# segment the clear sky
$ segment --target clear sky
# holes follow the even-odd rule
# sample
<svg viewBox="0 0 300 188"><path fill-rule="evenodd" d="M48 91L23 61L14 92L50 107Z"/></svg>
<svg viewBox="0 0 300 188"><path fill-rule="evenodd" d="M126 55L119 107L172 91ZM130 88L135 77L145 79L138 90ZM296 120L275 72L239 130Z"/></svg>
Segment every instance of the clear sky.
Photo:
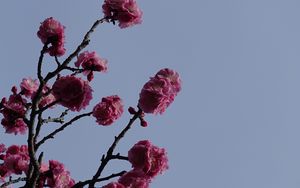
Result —
<svg viewBox="0 0 300 188"><path fill-rule="evenodd" d="M135 126L122 141L117 150L124 154L137 140L150 139L156 145L167 148L171 167L167 172L153 181L151 188L185 187L224 188L300 188L300 87L299 83L300 79L300 0L191 0L181 1L139 0L138 2L144 13L143 24L123 30L107 23L99 27L92 37L91 45L87 49L96 51L109 62L109 70L107 74L97 74L93 82L94 98L91 103L96 104L103 96L118 94L123 98L126 107L136 105L141 86L160 69L167 67L177 70L181 75L183 82L183 90L163 116L146 115L150 127L144 128ZM22 1L16 0L0 0L0 47L1 65L0 74L1 96L9 96L11 85L18 85L22 78L35 75L38 56L42 45L36 35L40 22L51 16L61 21L66 27L66 44L67 52L71 52L81 40L82 36L96 19L102 17L101 6L103 1L95 0L53 0L49 1L33 0ZM45 159L55 159L64 163L76 180L90 178L96 170L101 155L112 142L113 138L128 121L129 116L127 112L117 123L110 127L97 126L93 118L87 118L78 122L49 142L41 149L45 151ZM0 142L9 145L15 143L25 143L26 136L4 135L4 129L0 129ZM131 168L119 162L111 166L105 174ZM46 65L54 65L53 59L47 59ZM58 125L49 125L46 131L53 129ZM92 104L87 111L92 109Z"/></svg>

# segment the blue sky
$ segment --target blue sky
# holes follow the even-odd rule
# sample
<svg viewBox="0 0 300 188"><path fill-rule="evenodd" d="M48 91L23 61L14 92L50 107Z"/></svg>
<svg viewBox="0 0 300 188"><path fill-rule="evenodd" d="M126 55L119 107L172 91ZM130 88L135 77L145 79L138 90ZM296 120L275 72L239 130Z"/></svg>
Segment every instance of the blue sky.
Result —
<svg viewBox="0 0 300 188"><path fill-rule="evenodd" d="M298 188L300 184L300 118L300 91L299 87L300 53L300 26L299 22L300 12L300 0L213 0L161 1L157 0L147 1L139 0L138 2L144 13L143 24L127 29L121 29L108 23L99 27L92 37L92 41L86 50L94 50L108 60L109 66L108 74L97 74L93 83L94 97L92 104L96 104L103 96L118 94L123 98L126 107L136 105L141 87L146 81L161 68L169 67L178 71L183 79L183 89L166 113L160 116L146 115L149 124L148 128L134 127L120 144L118 150L124 154L137 140L150 139L156 145L167 148L171 167L165 174L155 179L150 188L173 187L241 188ZM8 96L12 85L18 85L22 78L35 75L36 65L42 45L36 35L40 22L51 15L66 26L66 44L67 52L71 52L81 40L82 36L96 19L102 17L101 6L103 1L93 0L54 0L50 1L30 0L25 1L9 0L1 0L0 5L0 20L1 24L0 39L1 70L0 78L0 96ZM87 118L78 122L44 146L45 159L57 159L65 164L75 179L80 180L91 177L94 173L101 155L107 149L113 138L128 121L129 115L125 114L118 122L110 127L98 127L93 118ZM15 143L25 143L26 138L4 134L4 129L0 130L0 141L8 145ZM107 174L115 170L129 169L130 165L120 162L109 167ZM50 69L54 62L50 57L44 65ZM48 125L47 132L58 125Z"/></svg>

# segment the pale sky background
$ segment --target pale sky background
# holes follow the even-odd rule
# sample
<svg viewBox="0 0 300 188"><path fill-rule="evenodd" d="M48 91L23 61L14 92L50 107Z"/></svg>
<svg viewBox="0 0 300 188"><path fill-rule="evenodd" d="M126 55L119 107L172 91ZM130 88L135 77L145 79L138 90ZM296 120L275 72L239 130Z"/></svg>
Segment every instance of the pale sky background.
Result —
<svg viewBox="0 0 300 188"><path fill-rule="evenodd" d="M155 178L150 188L186 187L209 188L300 188L300 182L300 52L300 0L190 0L182 1L138 0L139 4L144 13L143 24L127 29L121 29L111 24L101 25L92 36L92 42L86 49L96 51L109 62L109 70L107 74L96 74L93 84L94 90L94 98L86 112L90 110L102 97L118 93L123 99L126 107L136 105L140 90L144 83L161 68L169 67L179 72L183 81L183 89L166 113L160 116L146 115L150 127L143 128L137 124L122 141L117 150L124 154L139 140L149 139L156 145L167 148L170 168L164 175ZM19 85L22 78L35 75L38 56L42 45L36 34L40 22L46 18L52 16L66 26L66 44L67 52L73 51L95 19L103 16L101 8L102 0L25 0L0 0L0 54L2 67L0 71L0 97L9 96L11 85ZM93 118L86 118L78 122L41 148L45 153L45 159L55 159L63 162L76 180L84 180L92 177L96 170L101 156L112 142L114 137L125 125L129 119L128 113L124 113L121 119L115 124L109 127L98 126ZM1 127L0 132L0 142L7 145L25 143L26 136L6 135ZM104 174L130 169L130 165L123 161L112 164ZM54 60L48 58L44 66L49 67L54 64ZM49 124L47 131L58 126Z"/></svg>

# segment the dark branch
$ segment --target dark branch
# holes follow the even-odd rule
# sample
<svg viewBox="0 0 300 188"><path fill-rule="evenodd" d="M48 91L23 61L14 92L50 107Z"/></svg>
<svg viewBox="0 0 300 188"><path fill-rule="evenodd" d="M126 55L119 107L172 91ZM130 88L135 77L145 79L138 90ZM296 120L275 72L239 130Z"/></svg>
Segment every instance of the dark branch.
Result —
<svg viewBox="0 0 300 188"><path fill-rule="evenodd" d="M28 137L27 139L28 149L30 160L28 175L25 187L35 187L36 182L39 176L39 163L36 158L36 154L35 141L37 135L35 135L34 128L36 116L36 110L39 102L41 98L43 87L44 89L45 81L42 75L42 64L44 56L47 50L48 43L45 43L40 53L39 59L38 61L37 74L40 84L35 96L32 100L32 104L29 122L28 123Z"/></svg>
<svg viewBox="0 0 300 188"><path fill-rule="evenodd" d="M73 72L77 72L80 73L84 71L84 69L77 68L69 67L65 67L66 70L69 70Z"/></svg>
<svg viewBox="0 0 300 188"><path fill-rule="evenodd" d="M57 56L55 56L55 60L57 64L58 68L61 64L59 61Z"/></svg>
<svg viewBox="0 0 300 188"><path fill-rule="evenodd" d="M56 100L51 103L41 108L37 111L35 112L38 114L39 114L51 107L59 103L61 101L58 100Z"/></svg>
<svg viewBox="0 0 300 188"><path fill-rule="evenodd" d="M0 187L0 188L4 188L12 184L13 184L17 183L21 181L26 181L26 177L20 177L18 178L13 180L9 180L8 182L3 183Z"/></svg>
<svg viewBox="0 0 300 188"><path fill-rule="evenodd" d="M86 185L93 183L95 184L95 183L109 180L110 179L121 176L127 172L125 171L121 171L121 172L114 174L111 175L106 177L93 180L87 180L83 182L79 182L72 186L72 188L81 188Z"/></svg>
<svg viewBox="0 0 300 188"><path fill-rule="evenodd" d="M47 42L45 45L44 43L44 45L40 53L40 54L38 62L38 71L37 69L38 78L41 84L44 80L43 81L42 70L42 64L44 56L45 52L46 53L48 46L47 48L48 44Z"/></svg>
<svg viewBox="0 0 300 188"><path fill-rule="evenodd" d="M93 188L95 184L95 180L97 180L101 175L105 167L112 158L113 160L115 156L119 156L117 155L113 155L113 152L119 141L123 138L126 133L131 127L136 119L138 119L142 113L142 110L139 110L130 120L125 128L121 131L119 135L115 137L114 141L108 150L105 157L104 154L101 160L101 163L97 171L93 177L91 183L89 183L89 188Z"/></svg>
<svg viewBox="0 0 300 188"><path fill-rule="evenodd" d="M74 122L86 116L90 116L92 113L93 112L88 112L90 113L87 113L76 116L66 123L61 126L61 127L55 130L51 133L46 136L40 141L36 144L36 148L39 148L43 143L49 139L54 138L55 135L60 132L63 131L63 130Z"/></svg>
<svg viewBox="0 0 300 188"><path fill-rule="evenodd" d="M111 156L111 160L112 159L124 160L128 161L128 157L124 156L121 156L119 152L118 154L114 155Z"/></svg>

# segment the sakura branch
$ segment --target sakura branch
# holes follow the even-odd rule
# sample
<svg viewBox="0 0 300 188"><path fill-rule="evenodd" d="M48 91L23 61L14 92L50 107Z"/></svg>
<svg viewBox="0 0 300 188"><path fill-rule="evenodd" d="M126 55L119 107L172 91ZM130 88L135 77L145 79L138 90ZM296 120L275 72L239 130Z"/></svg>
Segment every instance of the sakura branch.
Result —
<svg viewBox="0 0 300 188"><path fill-rule="evenodd" d="M118 177L118 179L103 186L105 188L127 188L131 187L142 188L147 188L154 178L168 169L168 161L167 154L164 148L160 148L154 145L148 140L138 141L128 152L128 156L124 156L115 151L119 142L131 128L137 119L142 127L147 127L148 123L145 119L145 113L152 114L163 114L167 108L174 100L181 88L181 81L178 73L172 69L166 68L159 70L143 87L140 93L137 109L129 106L128 110L132 117L128 123L114 139L111 145L101 159L95 173L91 179L77 182L71 178L71 174L62 163L56 160L43 161L43 156L47 155L46 146L44 152L39 151L40 147L49 140L54 138L80 119L85 117L94 118L99 127L108 127L114 124L122 115L124 111L123 100L116 94L103 97L89 112L82 112L89 106L93 96L93 90L90 83L94 80L94 73L106 73L108 69L108 61L100 56L94 51L82 51L90 44L90 36L101 23L118 23L119 28L126 28L142 23L142 13L135 0L104 0L102 8L104 15L102 19L97 19L84 36L81 42L75 49L64 61L60 62L58 58L67 53L64 44L66 39L64 31L66 27L52 17L43 20L36 34L43 44L37 63L37 80L29 77L23 79L20 84L20 92L16 85L11 88L12 94L7 98L3 98L0 103L0 112L3 116L1 123L7 134L27 134L27 145L12 145L8 147L0 143L0 181L4 182L0 187L4 187L25 181L24 188L40 188L44 187L57 188L61 187L68 188L81 188L85 186L94 188L96 184ZM114 160L120 160L131 163L132 168L123 170L104 177L102 175L108 163ZM52 56L57 66L51 72L43 73L44 59L47 55ZM52 112L58 105L67 109L58 116L49 115L46 119L44 112ZM48 134L42 135L41 130L50 123L55 123L60 126ZM69 117L71 112L81 112L79 115ZM27 177L17 177L23 174Z"/></svg>
<svg viewBox="0 0 300 188"><path fill-rule="evenodd" d="M103 171L105 167L110 160L115 158L117 156L113 156L114 149L115 149L119 141L124 137L127 132L131 127L136 119L142 114L142 111L140 109L130 120L127 126L121 131L119 135L115 137L114 141L108 150L105 156L103 155L102 159L101 160L101 164L98 169L95 175L93 176L92 183L89 184L89 188L90 188L94 187L95 183L94 183L96 179L98 179Z"/></svg>
<svg viewBox="0 0 300 188"><path fill-rule="evenodd" d="M0 188L5 188L10 185L15 184L22 181L26 181L26 177L20 177L16 179L11 179L10 177L10 180L8 182L4 183L0 186Z"/></svg>
<svg viewBox="0 0 300 188"><path fill-rule="evenodd" d="M36 147L37 149L49 139L53 139L56 134L63 131L63 130L74 122L84 117L90 116L93 113L91 112L87 113L85 113L77 116L71 119L71 120L64 124L59 128L55 130L46 136L40 141L36 144Z"/></svg>
<svg viewBox="0 0 300 188"><path fill-rule="evenodd" d="M83 182L80 182L74 185L72 188L80 188L84 186L85 185L98 183L104 181L110 180L110 179L124 175L127 172L125 171L120 171L122 172L112 174L109 176L102 178L101 178L94 180L87 180Z"/></svg>

